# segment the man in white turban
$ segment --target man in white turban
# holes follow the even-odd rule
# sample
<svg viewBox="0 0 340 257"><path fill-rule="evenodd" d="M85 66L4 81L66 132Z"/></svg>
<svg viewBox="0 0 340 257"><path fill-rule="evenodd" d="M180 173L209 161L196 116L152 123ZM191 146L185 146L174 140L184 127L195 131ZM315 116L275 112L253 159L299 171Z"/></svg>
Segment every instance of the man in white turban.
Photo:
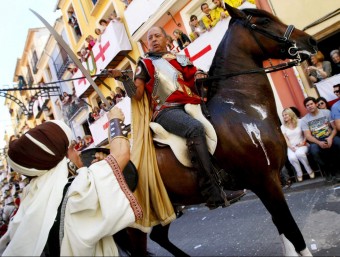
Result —
<svg viewBox="0 0 340 257"><path fill-rule="evenodd" d="M20 207L10 224L7 233L1 238L0 249L4 256L40 256L53 233L58 234L56 242L48 245L53 256L118 256L118 251L114 241L112 235L133 223L142 216L142 211L138 203L126 184L122 171L130 159L130 150L129 141L120 132L120 120L125 119L121 109L113 108L108 114L110 126L110 154L103 160L94 163L89 167L84 168L80 157L71 144L71 130L64 122L53 120L42 124L30 130L18 139L10 142L8 153L8 163L16 171L32 179L24 191ZM63 200L63 192L68 181L67 156L77 167L78 174L70 184ZM59 226L54 225L61 212L64 217Z"/></svg>

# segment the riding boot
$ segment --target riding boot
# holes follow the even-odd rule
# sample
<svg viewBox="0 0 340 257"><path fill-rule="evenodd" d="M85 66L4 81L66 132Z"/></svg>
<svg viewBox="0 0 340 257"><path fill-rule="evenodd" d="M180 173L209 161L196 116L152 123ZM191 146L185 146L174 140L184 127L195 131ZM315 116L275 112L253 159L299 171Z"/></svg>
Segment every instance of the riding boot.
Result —
<svg viewBox="0 0 340 257"><path fill-rule="evenodd" d="M193 138L187 138L187 144L191 160L194 166L198 171L198 182L200 190L202 195L206 201L206 206L212 209L222 206L224 207L229 205L226 195L222 189L218 187L212 174L212 166L205 137L195 137Z"/></svg>

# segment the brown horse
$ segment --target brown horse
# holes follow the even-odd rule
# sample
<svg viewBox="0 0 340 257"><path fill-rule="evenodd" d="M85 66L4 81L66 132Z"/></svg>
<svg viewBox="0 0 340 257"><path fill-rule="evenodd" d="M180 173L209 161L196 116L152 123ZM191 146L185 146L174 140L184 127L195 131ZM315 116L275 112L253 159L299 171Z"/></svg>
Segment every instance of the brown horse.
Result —
<svg viewBox="0 0 340 257"><path fill-rule="evenodd" d="M228 171L236 182L236 189L249 189L259 197L269 212L285 246L285 255L299 254L309 254L304 239L290 211L281 188L279 173L284 164L287 149L285 141L280 130L280 125L272 89L266 74L262 68L263 61L269 58L284 59L295 59L304 60L316 51L316 42L312 37L290 25L285 25L274 16L262 10L252 9L240 10L227 6L227 10L232 18L229 27L218 48L209 73L211 81L212 94L207 104L207 108L210 114L210 119L218 135L218 144L214 155L220 167ZM186 168L178 162L170 148L157 148L156 152L160 172L170 198L174 205L189 205L203 203L203 199L199 192L196 174L192 169ZM168 240L168 227L155 226L150 234L150 238L175 255L186 255ZM146 235L139 230L129 234L138 235L134 244L133 254L146 255ZM289 247L291 241L293 247Z"/></svg>

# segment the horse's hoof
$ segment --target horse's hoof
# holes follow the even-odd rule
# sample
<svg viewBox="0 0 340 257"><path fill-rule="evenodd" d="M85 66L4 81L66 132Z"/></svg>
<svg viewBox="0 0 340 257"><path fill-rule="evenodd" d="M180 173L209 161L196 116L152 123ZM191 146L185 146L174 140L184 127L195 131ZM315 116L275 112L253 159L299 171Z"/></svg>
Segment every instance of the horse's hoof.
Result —
<svg viewBox="0 0 340 257"><path fill-rule="evenodd" d="M218 208L219 207L225 208L226 207L230 206L231 203L226 199L222 202L208 203L206 203L206 207L210 208L209 209L209 210L213 210Z"/></svg>
<svg viewBox="0 0 340 257"><path fill-rule="evenodd" d="M244 190L232 191L228 191L224 190L226 194L228 202L230 202L230 204L234 203L240 200L246 193Z"/></svg>

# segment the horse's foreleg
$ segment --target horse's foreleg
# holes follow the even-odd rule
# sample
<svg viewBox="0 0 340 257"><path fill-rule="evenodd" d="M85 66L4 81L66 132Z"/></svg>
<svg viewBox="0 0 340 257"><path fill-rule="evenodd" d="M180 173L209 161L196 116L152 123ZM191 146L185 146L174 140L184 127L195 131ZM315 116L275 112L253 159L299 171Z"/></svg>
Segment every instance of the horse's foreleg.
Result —
<svg viewBox="0 0 340 257"><path fill-rule="evenodd" d="M164 226L160 225L154 226L150 234L150 239L154 241L175 256L190 256L188 255L177 247L169 240L168 233L170 225L170 224Z"/></svg>
<svg viewBox="0 0 340 257"><path fill-rule="evenodd" d="M131 252L131 256L149 256L149 254L147 251L147 234L137 229L131 228L127 228L127 233L129 237L130 241L129 239L130 244L129 248Z"/></svg>
<svg viewBox="0 0 340 257"><path fill-rule="evenodd" d="M301 232L296 223L290 211L286 201L279 182L267 181L267 184L263 186L260 190L256 190L254 191L259 197L265 206L272 216L272 219L277 228L284 246L285 255L287 256L292 254L288 241L292 243L294 247L296 252L302 254L301 252L306 251L306 244L303 237Z"/></svg>

